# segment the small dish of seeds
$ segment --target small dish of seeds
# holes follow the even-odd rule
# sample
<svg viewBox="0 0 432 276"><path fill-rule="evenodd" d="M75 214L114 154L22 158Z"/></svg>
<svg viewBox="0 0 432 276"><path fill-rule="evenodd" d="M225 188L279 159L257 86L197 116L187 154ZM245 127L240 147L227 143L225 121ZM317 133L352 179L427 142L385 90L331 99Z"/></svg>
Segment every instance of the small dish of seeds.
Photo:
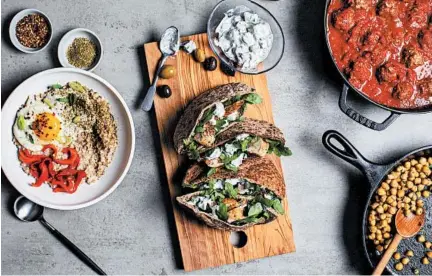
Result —
<svg viewBox="0 0 432 276"><path fill-rule="evenodd" d="M60 64L64 67L76 68L91 71L95 69L99 64L102 58L103 50L101 41L95 33L87 29L81 28L77 28L66 33L62 38L58 46L58 57Z"/></svg>
<svg viewBox="0 0 432 276"><path fill-rule="evenodd" d="M11 21L9 29L9 33L12 44L19 50L26 53L35 53L44 49L50 43L52 36L52 26L48 17L41 11L34 9L25 9L16 14Z"/></svg>

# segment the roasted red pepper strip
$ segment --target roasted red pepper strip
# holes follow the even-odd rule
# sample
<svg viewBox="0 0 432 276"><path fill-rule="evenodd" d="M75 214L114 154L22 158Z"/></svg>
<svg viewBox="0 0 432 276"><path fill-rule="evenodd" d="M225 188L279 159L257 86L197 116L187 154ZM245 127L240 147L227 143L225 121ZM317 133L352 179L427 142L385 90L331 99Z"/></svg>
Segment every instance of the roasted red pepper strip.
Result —
<svg viewBox="0 0 432 276"><path fill-rule="evenodd" d="M54 161L59 164L64 165L74 165L78 156L78 154L76 150L72 148L65 148L61 151L64 153L66 153L70 156L66 159L60 159L54 158Z"/></svg>
<svg viewBox="0 0 432 276"><path fill-rule="evenodd" d="M36 180L36 181L32 186L36 187L40 187L43 183L49 180L49 171L47 166L45 160L39 164L39 168L41 172L39 176Z"/></svg>
<svg viewBox="0 0 432 276"><path fill-rule="evenodd" d="M54 177L56 175L56 171L54 170L54 166L52 161L51 158L45 158L43 161L47 167L48 168L48 172L50 177Z"/></svg>
<svg viewBox="0 0 432 276"><path fill-rule="evenodd" d="M56 156L57 152L57 149L55 145L49 144L47 145L45 145L42 149L43 153L44 152L48 149L51 149L52 151L52 155L55 156Z"/></svg>
<svg viewBox="0 0 432 276"><path fill-rule="evenodd" d="M58 176L66 176L75 175L78 171L74 169L67 168L65 169L64 169L58 172L57 175Z"/></svg>
<svg viewBox="0 0 432 276"><path fill-rule="evenodd" d="M30 164L35 162L39 162L44 158L47 156L43 155L33 155L26 149L23 149L19 150L19 155L18 157L20 161L26 164Z"/></svg>
<svg viewBox="0 0 432 276"><path fill-rule="evenodd" d="M35 178L38 178L40 174L39 171L39 163L41 162L35 162L29 165L29 171L31 175Z"/></svg>

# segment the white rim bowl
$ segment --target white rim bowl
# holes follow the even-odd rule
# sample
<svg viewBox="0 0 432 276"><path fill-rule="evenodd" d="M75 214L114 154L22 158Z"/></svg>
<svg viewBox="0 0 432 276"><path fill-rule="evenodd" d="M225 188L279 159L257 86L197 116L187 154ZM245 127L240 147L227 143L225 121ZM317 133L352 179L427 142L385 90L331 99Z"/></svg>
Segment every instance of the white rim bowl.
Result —
<svg viewBox="0 0 432 276"><path fill-rule="evenodd" d="M64 67L81 69L89 71L93 71L97 67L101 61L103 56L103 47L101 42L99 38L95 33L90 30L83 28L76 28L66 33L62 38L59 43L58 48L58 57L60 64ZM78 68L69 63L67 56L67 49L72 43L74 39L79 37L83 37L88 39L92 41L96 45L97 49L97 54L95 62L91 66L87 68Z"/></svg>
<svg viewBox="0 0 432 276"><path fill-rule="evenodd" d="M9 29L9 33L10 39L13 45L19 50L25 53L36 53L41 51L47 47L50 43L52 39L53 33L53 28L50 20L47 15L40 11L36 9L26 9L17 13L13 18L10 23ZM46 20L48 24L50 31L49 38L47 42L44 46L37 48L32 48L26 47L20 43L16 35L16 27L19 21L26 16L32 14L38 14L44 17Z"/></svg>

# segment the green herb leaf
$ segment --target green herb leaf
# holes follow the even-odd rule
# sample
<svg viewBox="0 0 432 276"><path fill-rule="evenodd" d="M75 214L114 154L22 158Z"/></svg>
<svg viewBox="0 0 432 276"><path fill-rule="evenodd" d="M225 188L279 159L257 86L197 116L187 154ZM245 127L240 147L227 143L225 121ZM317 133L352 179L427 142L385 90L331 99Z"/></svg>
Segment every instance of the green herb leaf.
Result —
<svg viewBox="0 0 432 276"><path fill-rule="evenodd" d="M268 207L272 207L273 203L273 201L264 197L260 195L255 199L259 202L263 204Z"/></svg>
<svg viewBox="0 0 432 276"><path fill-rule="evenodd" d="M24 130L25 126L25 119L23 115L19 115L17 119L17 125L19 130Z"/></svg>
<svg viewBox="0 0 432 276"><path fill-rule="evenodd" d="M268 219L270 216L268 212L264 212L263 215L264 218Z"/></svg>
<svg viewBox="0 0 432 276"><path fill-rule="evenodd" d="M55 84L51 85L51 88L54 89L58 89L62 88L62 85L58 84Z"/></svg>
<svg viewBox="0 0 432 276"><path fill-rule="evenodd" d="M73 81L68 83L69 87L76 91L84 93L85 92L86 92L85 88L78 82L77 81Z"/></svg>
<svg viewBox="0 0 432 276"><path fill-rule="evenodd" d="M235 166L231 164L225 164L225 168L232 171L236 172L238 171L238 167Z"/></svg>
<svg viewBox="0 0 432 276"><path fill-rule="evenodd" d="M240 142L241 147L241 151L244 152L246 152L247 149L249 144L253 139L250 137L248 137L246 138Z"/></svg>
<svg viewBox="0 0 432 276"><path fill-rule="evenodd" d="M224 191L225 195L226 195L230 198L236 198L237 196L237 192L236 190L231 183L225 182L224 187Z"/></svg>
<svg viewBox="0 0 432 276"><path fill-rule="evenodd" d="M282 146L278 147L278 149L279 153L283 156L291 156L292 154L291 150L287 147L280 145Z"/></svg>
<svg viewBox="0 0 432 276"><path fill-rule="evenodd" d="M215 108L212 108L208 110L204 113L203 118L201 121L201 123L202 125L209 121L213 116L213 113Z"/></svg>
<svg viewBox="0 0 432 276"><path fill-rule="evenodd" d="M69 103L72 107L75 103L76 101L76 95L74 93L70 93L68 96Z"/></svg>
<svg viewBox="0 0 432 276"><path fill-rule="evenodd" d="M59 102L65 103L69 103L69 97L65 97L63 98L57 98L56 100Z"/></svg>
<svg viewBox="0 0 432 276"><path fill-rule="evenodd" d="M29 141L33 144L34 144L34 137L33 139L32 135L28 134Z"/></svg>
<svg viewBox="0 0 432 276"><path fill-rule="evenodd" d="M222 220L226 221L228 218L228 213L227 215L228 210L227 206L223 203L220 203L219 206L219 210L217 211L218 217Z"/></svg>
<svg viewBox="0 0 432 276"><path fill-rule="evenodd" d="M255 204L249 208L248 213L248 217L252 216L256 216L260 214L263 210L263 208L261 204L262 203L257 203Z"/></svg>
<svg viewBox="0 0 432 276"><path fill-rule="evenodd" d="M195 132L198 133L203 133L204 131L204 127L202 126L198 126L195 128Z"/></svg>
<svg viewBox="0 0 432 276"><path fill-rule="evenodd" d="M207 173L207 177L209 177L215 173L216 172L216 168L211 168Z"/></svg>
<svg viewBox="0 0 432 276"><path fill-rule="evenodd" d="M247 95L246 95L244 99L247 100L245 101L251 104L260 104L262 102L262 98L257 94L255 93L251 93Z"/></svg>
<svg viewBox="0 0 432 276"><path fill-rule="evenodd" d="M279 199L275 199L273 200L272 201L272 205L273 209L277 211L278 213L283 214L284 214L284 210L282 205Z"/></svg>

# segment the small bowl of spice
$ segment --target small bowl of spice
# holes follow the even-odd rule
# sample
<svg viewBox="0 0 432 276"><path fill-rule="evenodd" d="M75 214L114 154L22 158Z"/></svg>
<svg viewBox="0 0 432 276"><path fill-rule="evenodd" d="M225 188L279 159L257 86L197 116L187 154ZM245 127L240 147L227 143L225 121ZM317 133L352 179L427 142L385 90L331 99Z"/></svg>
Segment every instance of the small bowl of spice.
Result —
<svg viewBox="0 0 432 276"><path fill-rule="evenodd" d="M103 52L101 41L95 33L87 29L82 28L78 28L70 31L63 36L58 46L58 58L62 66L65 67L77 68L89 71L95 70L102 58Z"/></svg>
<svg viewBox="0 0 432 276"><path fill-rule="evenodd" d="M35 9L25 9L16 14L11 21L9 29L9 33L12 44L19 50L26 53L35 53L44 49L50 43L52 36L52 26L50 21L44 13Z"/></svg>

